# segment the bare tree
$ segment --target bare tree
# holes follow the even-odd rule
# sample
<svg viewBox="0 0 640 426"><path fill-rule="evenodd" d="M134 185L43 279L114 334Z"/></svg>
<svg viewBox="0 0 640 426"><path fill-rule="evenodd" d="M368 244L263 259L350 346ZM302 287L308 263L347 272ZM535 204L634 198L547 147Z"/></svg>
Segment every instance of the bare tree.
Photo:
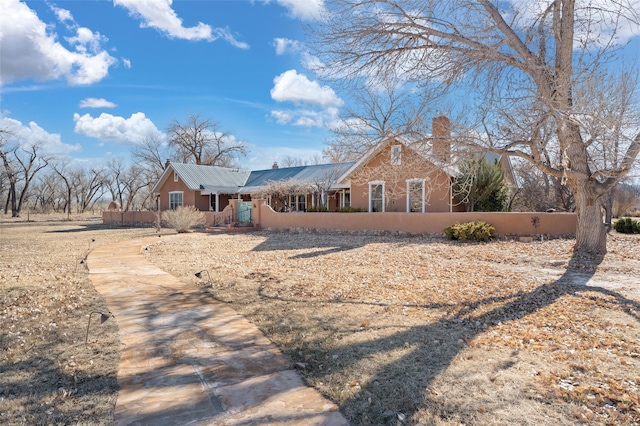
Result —
<svg viewBox="0 0 640 426"><path fill-rule="evenodd" d="M417 140L423 139L427 132L427 126L425 119L428 114L428 104L409 89L408 85L402 86L398 81L387 78L379 85L373 85L368 81L358 83L356 87L351 88L350 92L353 106L347 108L341 115L338 125L332 129L333 136L322 153L333 162L355 161L384 137L389 135L404 136Z"/></svg>
<svg viewBox="0 0 640 426"><path fill-rule="evenodd" d="M87 210L92 209L96 202L104 195L107 190L107 171L100 167L92 167L88 168L82 167L78 167L70 172L70 177L77 208L78 212L83 213Z"/></svg>
<svg viewBox="0 0 640 426"><path fill-rule="evenodd" d="M342 168L337 166L330 167L323 173L312 179L309 183L313 196L314 206L317 209L324 208L328 208L328 196L330 190L342 173Z"/></svg>
<svg viewBox="0 0 640 426"><path fill-rule="evenodd" d="M191 115L184 124L174 120L168 130L171 147L176 151L177 158L181 161L187 163L194 163L200 165L212 165L224 167L235 167L237 155L246 155L246 146L243 142L237 141L231 133L223 131L218 123L209 119L202 119L197 115Z"/></svg>
<svg viewBox="0 0 640 426"><path fill-rule="evenodd" d="M38 172L47 166L49 159L38 154L39 145L34 144L27 146L23 146L15 139L12 143L8 139L9 132L3 131L0 134L0 157L2 160L9 185L9 194L5 208L5 214L7 213L8 205L11 204L12 217L19 217L22 206L27 196L31 182Z"/></svg>
<svg viewBox="0 0 640 426"><path fill-rule="evenodd" d="M69 219L71 211L72 191L73 187L70 174L69 167L69 162L64 160L60 160L52 164L53 171L57 174L64 184L65 188L66 201L65 204L65 210L67 213L67 219Z"/></svg>
<svg viewBox="0 0 640 426"><path fill-rule="evenodd" d="M149 186L150 182L142 167L135 163L127 165L122 159L114 159L108 163L108 167L106 179L106 184L114 201L118 201L123 211L128 211L135 208L136 204L139 208L145 201L140 199L141 192L144 188Z"/></svg>
<svg viewBox="0 0 640 426"><path fill-rule="evenodd" d="M281 167L287 168L290 167L304 166L305 162L302 158L289 155L284 156L279 162Z"/></svg>
<svg viewBox="0 0 640 426"><path fill-rule="evenodd" d="M147 172L155 176L156 180L160 178L164 170L166 161L174 157L174 153L170 149L168 144L155 136L146 136L142 143L133 147L130 151L132 156L136 163L147 170Z"/></svg>
<svg viewBox="0 0 640 426"><path fill-rule="evenodd" d="M293 206L291 204L291 196L306 195L312 192L313 189L310 183L292 179L266 182L265 186L258 189L251 197L254 197L270 199L272 207L277 210L287 211L291 211Z"/></svg>
<svg viewBox="0 0 640 426"><path fill-rule="evenodd" d="M570 212L575 210L575 205L571 191L567 186L561 184L561 178L554 177L543 173L532 164L526 161L512 161L514 175L516 176L518 187L517 191L512 198L511 205L513 211L559 211Z"/></svg>
<svg viewBox="0 0 640 426"><path fill-rule="evenodd" d="M602 9L601 2L568 0L498 3L485 0L448 2L439 0L376 1L328 0L327 6L331 16L320 24L316 32L318 53L335 77L383 76L393 75L405 80L420 82L426 87L439 86L443 91L464 90L468 116L467 127L477 130L473 142L483 144L494 152L523 158L544 173L557 178L570 187L575 198L578 221L575 251L594 254L606 252L606 230L603 224L599 200L628 173L640 151L640 134L632 134L633 128L620 133L618 144L620 162L616 164L598 161L605 139L590 139L583 122L587 114L600 115L600 111L588 111L575 92L575 88L598 74L611 74L609 64L625 52L616 44L622 24L639 25L639 12L632 1L612 2Z"/></svg>

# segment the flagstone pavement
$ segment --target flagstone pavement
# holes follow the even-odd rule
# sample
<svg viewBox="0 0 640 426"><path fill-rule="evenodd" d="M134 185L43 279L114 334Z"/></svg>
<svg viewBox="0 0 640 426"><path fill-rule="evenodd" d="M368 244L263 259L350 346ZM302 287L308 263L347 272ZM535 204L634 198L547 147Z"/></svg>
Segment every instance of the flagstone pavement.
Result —
<svg viewBox="0 0 640 426"><path fill-rule="evenodd" d="M114 424L121 425L307 425L339 426L348 424L336 405L326 399L314 389L306 386L285 357L253 324L202 289L186 284L147 261L141 252L145 246L157 241L157 237L127 241L101 246L92 251L87 259L91 279L98 292L102 294L119 327L121 354L118 375L120 389L115 407Z"/></svg>

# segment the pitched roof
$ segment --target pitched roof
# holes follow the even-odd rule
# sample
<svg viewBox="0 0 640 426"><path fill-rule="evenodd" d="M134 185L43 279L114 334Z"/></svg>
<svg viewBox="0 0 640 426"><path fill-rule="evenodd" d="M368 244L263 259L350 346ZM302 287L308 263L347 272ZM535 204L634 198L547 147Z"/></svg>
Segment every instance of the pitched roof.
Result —
<svg viewBox="0 0 640 426"><path fill-rule="evenodd" d="M211 166L176 163L170 163L151 192L157 193L174 171L190 190L198 190L205 194L217 192L231 194L241 193L248 194L252 193L274 181L296 180L302 182L314 182L329 179L335 179L342 174L354 164L353 162L291 167L251 171Z"/></svg>
<svg viewBox="0 0 640 426"><path fill-rule="evenodd" d="M386 147L393 143L402 145L415 151L418 155L422 156L425 160L430 162L441 169L450 176L455 177L458 173L457 168L450 164L439 164L441 163L437 158L432 155L430 151L426 152L420 149L416 149L416 142L410 140L406 137L401 135L388 135L380 140L377 144L373 146L356 162L352 163L352 166L345 171L339 178L337 182L342 183L357 170L367 164Z"/></svg>
<svg viewBox="0 0 640 426"><path fill-rule="evenodd" d="M240 191L242 193L251 193L262 187L266 186L271 182L294 180L302 182L315 182L330 179L335 180L340 176L354 164L354 162L348 162L344 163L337 163L317 165L291 167L252 171L245 185Z"/></svg>
<svg viewBox="0 0 640 426"><path fill-rule="evenodd" d="M159 180L154 187L152 191L156 194L174 170L189 189L210 192L236 193L244 184L249 176L250 172L245 170L233 169L214 166L176 163L170 163Z"/></svg>

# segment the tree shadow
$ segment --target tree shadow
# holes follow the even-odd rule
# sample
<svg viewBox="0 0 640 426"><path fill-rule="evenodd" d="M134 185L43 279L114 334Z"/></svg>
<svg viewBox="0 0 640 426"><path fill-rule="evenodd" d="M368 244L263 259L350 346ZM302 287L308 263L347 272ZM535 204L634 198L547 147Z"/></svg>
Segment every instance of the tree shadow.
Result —
<svg viewBox="0 0 640 426"><path fill-rule="evenodd" d="M620 308L640 324L640 303L629 299L614 291L587 285L605 256L589 259L574 254L562 276L553 282L539 286L532 291L514 294L505 297L503 301L510 300L502 306L488 310L485 308L496 302L496 298L489 298L463 306L453 315L428 325L411 327L405 331L362 343L348 344L333 351L334 357L341 362L339 369L343 371L356 370L356 364L366 363L368 358L383 357L394 351L402 351L407 353L391 363L377 363L382 366L364 383L355 385L362 387L340 408L356 424L396 424L400 415L405 423L420 410L422 404L416 401L429 399L428 390L438 375L448 369L470 340L486 332L492 325L507 320L519 320L553 303L564 296L576 295L583 292L597 292L610 297L609 303ZM327 371L313 370L308 373L320 382ZM498 368L507 369L514 365L515 361L510 359ZM384 406L376 401L391 402L391 406Z"/></svg>

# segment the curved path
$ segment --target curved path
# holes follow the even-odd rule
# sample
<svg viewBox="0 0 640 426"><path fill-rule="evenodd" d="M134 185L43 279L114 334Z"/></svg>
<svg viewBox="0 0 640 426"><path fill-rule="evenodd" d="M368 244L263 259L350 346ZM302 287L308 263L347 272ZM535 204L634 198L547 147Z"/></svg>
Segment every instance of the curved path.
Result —
<svg viewBox="0 0 640 426"><path fill-rule="evenodd" d="M119 326L121 354L118 376L120 388L114 415L115 424L182 425L348 425L335 405L323 397L314 389L306 386L295 372L289 368L289 362L279 351L256 327L229 307L213 299L209 293L185 284L147 261L141 253L142 247L158 240L149 238L127 241L98 247L87 256L90 277L97 291L103 295Z"/></svg>

